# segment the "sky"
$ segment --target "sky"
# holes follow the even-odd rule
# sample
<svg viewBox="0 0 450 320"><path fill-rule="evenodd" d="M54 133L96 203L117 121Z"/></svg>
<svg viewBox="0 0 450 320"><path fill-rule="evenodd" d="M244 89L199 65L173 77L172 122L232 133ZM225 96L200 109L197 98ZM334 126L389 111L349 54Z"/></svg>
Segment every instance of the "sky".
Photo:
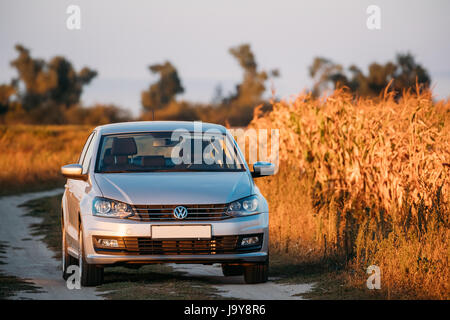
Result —
<svg viewBox="0 0 450 320"><path fill-rule="evenodd" d="M178 98L198 102L209 102L213 97L216 86L221 85L225 94L231 93L242 78L242 71L237 62L228 52L229 48L244 43L250 43L260 70L280 69L280 77L272 82L278 97L287 98L312 86L307 69L317 55L326 57L345 66L355 64L364 70L374 61L384 63L395 58L396 53L409 52L430 72L436 98L450 98L450 0L397 0L393 1L365 0L317 0L313 1L283 0L272 1L260 0L130 0L126 1L96 0L85 1L69 0L0 0L0 83L9 82L16 74L9 64L17 55L13 45L19 43L30 49L33 57L48 59L56 55L63 55L71 61L77 70L87 66L98 71L98 76L84 89L82 100L84 104L113 103L128 109L136 116L141 110L140 95L158 78L149 72L148 66L168 60L177 68L185 90ZM68 5L78 5L81 13L81 29L69 30L65 24L69 16L66 12ZM369 30L365 24L369 16L365 11L369 5L377 5L380 9L381 30Z"/></svg>

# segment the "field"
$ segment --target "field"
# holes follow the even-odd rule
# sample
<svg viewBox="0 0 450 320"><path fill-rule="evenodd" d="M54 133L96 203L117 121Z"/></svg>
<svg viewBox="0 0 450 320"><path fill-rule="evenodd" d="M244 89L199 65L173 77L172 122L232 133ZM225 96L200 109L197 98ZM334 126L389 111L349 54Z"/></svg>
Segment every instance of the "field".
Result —
<svg viewBox="0 0 450 320"><path fill-rule="evenodd" d="M274 103L272 112L262 115L256 114L249 127L280 129L280 170L276 176L257 180L257 184L268 200L271 210L270 223L271 253L279 259L292 262L302 268L321 268L329 271L330 278L338 279L345 288L358 288L365 291L366 269L369 265L378 265L381 271L381 289L377 293L378 297L394 299L449 299L450 267L449 263L450 171L450 101L433 102L430 91L419 94L406 93L400 100L387 94L376 101L367 99L356 100L342 91L338 91L326 99L315 99L308 95L300 95L293 100ZM63 185L64 181L58 172L61 165L75 162L91 127L81 126L2 126L0 130L0 195L37 190Z"/></svg>
<svg viewBox="0 0 450 320"><path fill-rule="evenodd" d="M0 195L14 194L15 193L42 190L55 187L63 187L64 180L60 173L60 167L66 164L73 163L77 161L79 154L90 132L90 127L84 126L43 126L21 125L12 125L10 126L0 126L0 166L2 169L0 172Z"/></svg>
<svg viewBox="0 0 450 320"><path fill-rule="evenodd" d="M382 280L381 292L385 298L418 298L449 299L450 269L449 263L450 171L450 105L448 101L433 102L429 91L418 95L407 93L398 101L388 94L376 102L368 99L356 100L340 90L325 100L316 100L307 95L300 95L295 100L276 103L272 112L254 119L250 126L257 128L280 128L280 170L278 176L257 183L269 200L272 214L270 229L274 247L288 257L309 263L320 263L346 270L351 276L346 283L366 284L354 280L368 278L364 274L367 266L374 265L380 267Z"/></svg>

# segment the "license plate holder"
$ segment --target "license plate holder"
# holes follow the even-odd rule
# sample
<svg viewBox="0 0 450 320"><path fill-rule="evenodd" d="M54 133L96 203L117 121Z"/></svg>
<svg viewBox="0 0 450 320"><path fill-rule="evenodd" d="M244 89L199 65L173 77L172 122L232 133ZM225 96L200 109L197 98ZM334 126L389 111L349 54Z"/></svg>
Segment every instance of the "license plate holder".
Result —
<svg viewBox="0 0 450 320"><path fill-rule="evenodd" d="M151 238L155 240L166 240L173 239L171 240L198 239L211 239L212 235L211 225L151 225Z"/></svg>

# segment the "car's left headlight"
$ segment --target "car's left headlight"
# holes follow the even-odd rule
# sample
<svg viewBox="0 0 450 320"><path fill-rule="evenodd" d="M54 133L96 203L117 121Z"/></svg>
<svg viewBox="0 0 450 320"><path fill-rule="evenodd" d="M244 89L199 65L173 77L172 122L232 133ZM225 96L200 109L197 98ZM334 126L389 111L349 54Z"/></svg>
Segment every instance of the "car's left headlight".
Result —
<svg viewBox="0 0 450 320"><path fill-rule="evenodd" d="M238 217L251 215L261 213L260 207L261 205L260 199L255 195L253 195L233 202L229 204L227 211L227 215Z"/></svg>
<svg viewBox="0 0 450 320"><path fill-rule="evenodd" d="M119 218L127 218L134 215L133 209L128 204L118 201L110 199L100 197L96 197L93 202L93 214L96 216L106 217Z"/></svg>

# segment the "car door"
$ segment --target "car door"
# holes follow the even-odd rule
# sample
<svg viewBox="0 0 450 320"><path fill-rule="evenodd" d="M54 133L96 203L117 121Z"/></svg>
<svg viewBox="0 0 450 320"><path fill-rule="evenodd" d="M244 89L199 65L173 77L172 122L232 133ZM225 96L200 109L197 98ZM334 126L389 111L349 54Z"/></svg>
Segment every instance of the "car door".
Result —
<svg viewBox="0 0 450 320"><path fill-rule="evenodd" d="M86 186L86 182L84 181L72 179L68 179L66 185L67 211L67 229L66 227L69 242L73 242L71 240L77 241L78 237L79 223L78 219L80 195L80 189L82 185ZM78 164L83 165L89 147L92 143L93 138L95 133L93 131L88 138L79 157Z"/></svg>

